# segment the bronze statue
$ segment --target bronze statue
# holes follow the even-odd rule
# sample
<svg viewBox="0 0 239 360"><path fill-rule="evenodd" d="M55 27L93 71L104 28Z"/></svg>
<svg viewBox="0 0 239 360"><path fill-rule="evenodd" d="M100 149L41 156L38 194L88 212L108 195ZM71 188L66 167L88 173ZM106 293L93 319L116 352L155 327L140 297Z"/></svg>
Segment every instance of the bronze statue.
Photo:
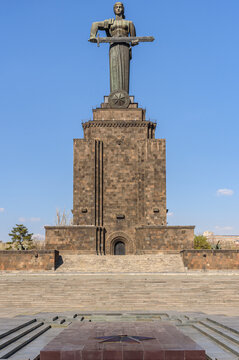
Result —
<svg viewBox="0 0 239 360"><path fill-rule="evenodd" d="M136 37L135 27L132 21L125 20L124 11L124 6L122 2L116 2L114 6L115 19L110 19L93 23L91 29L89 42L97 42L98 44L107 42L110 43L109 60L110 58L110 86L111 94L120 91L129 93L129 79L131 54L131 46L135 46L141 41L153 41L154 37ZM96 38L98 30L105 30L107 37L105 38Z"/></svg>

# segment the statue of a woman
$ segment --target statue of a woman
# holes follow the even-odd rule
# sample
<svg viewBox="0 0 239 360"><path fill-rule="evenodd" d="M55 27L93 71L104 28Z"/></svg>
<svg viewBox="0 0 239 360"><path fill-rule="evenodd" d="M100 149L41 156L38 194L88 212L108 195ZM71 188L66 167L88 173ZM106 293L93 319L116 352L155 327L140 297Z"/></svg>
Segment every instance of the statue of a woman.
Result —
<svg viewBox="0 0 239 360"><path fill-rule="evenodd" d="M110 86L111 92L119 90L123 90L129 93L129 80L131 53L131 46L127 43L119 43L115 42L110 45L109 60L110 58ZM115 19L110 19L99 22L94 22L92 26L89 40L92 42L96 42L96 37L98 30L105 30L107 37L126 37L130 36L135 37L136 33L134 25L132 21L125 20L124 13L124 5L120 2L116 2L114 6ZM139 44L137 40L131 42L132 46Z"/></svg>

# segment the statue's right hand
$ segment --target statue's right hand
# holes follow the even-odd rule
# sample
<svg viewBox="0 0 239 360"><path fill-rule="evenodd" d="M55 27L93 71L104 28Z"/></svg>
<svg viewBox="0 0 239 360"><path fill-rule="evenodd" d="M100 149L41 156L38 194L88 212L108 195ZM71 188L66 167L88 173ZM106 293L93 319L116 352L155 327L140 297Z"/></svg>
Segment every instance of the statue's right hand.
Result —
<svg viewBox="0 0 239 360"><path fill-rule="evenodd" d="M91 38L87 41L94 43L97 43L97 38L95 37L89 37Z"/></svg>
<svg viewBox="0 0 239 360"><path fill-rule="evenodd" d="M139 45L139 40L133 40L131 43L132 47L133 46Z"/></svg>

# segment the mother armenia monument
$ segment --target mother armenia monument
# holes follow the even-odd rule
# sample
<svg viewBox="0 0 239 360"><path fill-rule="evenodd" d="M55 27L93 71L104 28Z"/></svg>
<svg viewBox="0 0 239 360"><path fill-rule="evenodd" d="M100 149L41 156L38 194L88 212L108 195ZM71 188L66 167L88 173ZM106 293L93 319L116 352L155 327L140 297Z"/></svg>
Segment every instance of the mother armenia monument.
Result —
<svg viewBox="0 0 239 360"><path fill-rule="evenodd" d="M142 254L155 254L162 250L178 250L193 248L194 226L167 226L166 189L166 162L165 139L155 139L156 123L146 120L146 111L138 106L133 97L129 95L130 61L132 57L132 47L144 42L152 42L154 37L136 37L136 31L133 22L125 19L124 12L124 5L118 1L114 6L115 18L92 23L89 41L96 44L109 43L110 85L110 95L104 97L104 101L99 108L93 109L93 120L83 123L84 139L74 139L73 220L73 226L46 226L46 249L76 250L83 254L107 255ZM104 30L107 37L99 37L98 30Z"/></svg>

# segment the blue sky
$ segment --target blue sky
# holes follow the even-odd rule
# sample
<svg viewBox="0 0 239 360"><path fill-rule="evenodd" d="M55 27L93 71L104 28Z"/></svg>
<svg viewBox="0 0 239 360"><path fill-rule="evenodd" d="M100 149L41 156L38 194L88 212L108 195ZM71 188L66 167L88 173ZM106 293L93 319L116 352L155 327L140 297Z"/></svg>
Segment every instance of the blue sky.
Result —
<svg viewBox="0 0 239 360"><path fill-rule="evenodd" d="M196 225L196 234L209 229L218 234L239 234L239 168L238 164L239 144L239 65L239 4L238 0L157 0L147 2L140 0L126 0L125 5L127 19L133 20L138 35L154 35L155 43L139 45L133 49L130 92L147 111L147 118L158 122L156 137L167 139L167 206L169 210L168 223L174 225ZM72 205L72 184L73 138L83 138L81 122L92 118L92 109L100 104L109 91L108 44L99 47L87 42L92 22L113 17L113 1L47 0L0 0L0 154L0 240L8 242L8 233L16 223L24 223L32 233L44 234L44 224L54 224L56 208L70 212Z"/></svg>

